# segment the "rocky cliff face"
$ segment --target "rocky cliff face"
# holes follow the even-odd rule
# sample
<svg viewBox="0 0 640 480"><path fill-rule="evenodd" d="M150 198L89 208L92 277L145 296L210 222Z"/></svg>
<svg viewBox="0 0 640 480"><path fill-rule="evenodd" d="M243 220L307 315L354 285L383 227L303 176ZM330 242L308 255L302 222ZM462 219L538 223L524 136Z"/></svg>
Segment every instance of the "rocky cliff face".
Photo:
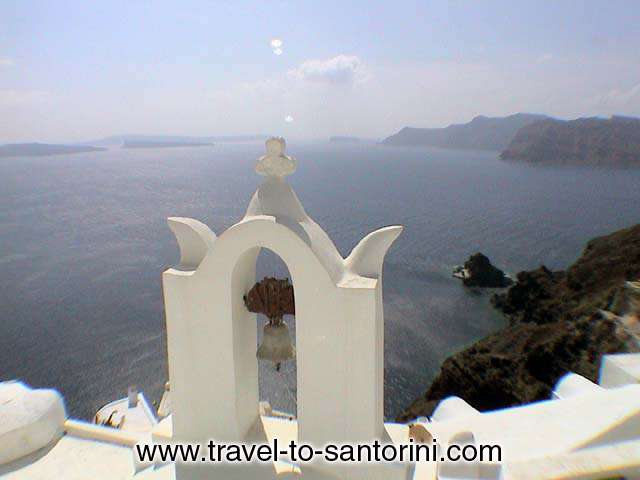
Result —
<svg viewBox="0 0 640 480"><path fill-rule="evenodd" d="M549 118L542 115L523 113L520 113L505 117L494 117L478 116L468 123L462 124L454 124L444 128L421 128L405 127L397 133L385 139L382 144L402 146L432 146L441 148L501 151L510 143L519 129L534 122Z"/></svg>
<svg viewBox="0 0 640 480"><path fill-rule="evenodd" d="M503 159L523 161L533 163L562 164L583 164L609 166L640 166L640 119L614 116L610 119L588 118L566 121L549 119L533 123L523 127L517 132L511 142L501 155Z"/></svg>
<svg viewBox="0 0 640 480"><path fill-rule="evenodd" d="M630 329L617 320L616 315L622 315L632 305L639 305L628 301L629 289L625 282L640 279L640 224L588 242L579 260L566 271L553 272L543 267L533 271L518 274L518 282L505 293L494 297L493 302L509 319L511 325L479 341L470 347L448 358L443 364L439 374L424 395L413 402L399 417L398 421L407 421L417 416L430 415L439 400L451 395L459 396L480 410L491 410L549 398L552 389L558 379L568 371L574 371L596 382L601 356L608 353L638 351L638 343ZM632 312L636 324L639 312Z"/></svg>

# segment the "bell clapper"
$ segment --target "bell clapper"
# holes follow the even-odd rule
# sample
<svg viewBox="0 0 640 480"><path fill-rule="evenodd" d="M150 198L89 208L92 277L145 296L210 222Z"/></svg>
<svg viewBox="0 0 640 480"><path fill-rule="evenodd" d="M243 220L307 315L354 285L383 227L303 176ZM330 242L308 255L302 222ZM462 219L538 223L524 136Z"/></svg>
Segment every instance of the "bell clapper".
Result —
<svg viewBox="0 0 640 480"><path fill-rule="evenodd" d="M276 328L284 323L283 318L281 317L275 317L273 318L269 318L268 322L268 326L269 325ZM274 359L274 364L276 372L280 372L281 368L281 361L275 361Z"/></svg>

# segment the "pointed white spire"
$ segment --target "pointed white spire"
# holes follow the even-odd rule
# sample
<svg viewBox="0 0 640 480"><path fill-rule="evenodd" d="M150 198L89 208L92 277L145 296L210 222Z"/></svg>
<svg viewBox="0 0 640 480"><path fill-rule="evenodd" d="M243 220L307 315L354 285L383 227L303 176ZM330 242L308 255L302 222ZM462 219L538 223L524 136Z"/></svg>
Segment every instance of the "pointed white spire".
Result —
<svg viewBox="0 0 640 480"><path fill-rule="evenodd" d="M283 177L291 174L296 170L297 164L296 159L285 154L286 146L285 138L280 137L271 137L265 142L266 148L266 154L258 159L255 169L256 173L264 176Z"/></svg>

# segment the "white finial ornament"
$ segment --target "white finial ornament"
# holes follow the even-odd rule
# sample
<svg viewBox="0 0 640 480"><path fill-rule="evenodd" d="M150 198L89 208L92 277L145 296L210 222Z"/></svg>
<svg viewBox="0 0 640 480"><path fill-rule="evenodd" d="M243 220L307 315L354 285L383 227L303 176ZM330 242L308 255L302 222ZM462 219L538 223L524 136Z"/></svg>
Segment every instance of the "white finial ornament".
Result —
<svg viewBox="0 0 640 480"><path fill-rule="evenodd" d="M271 137L265 142L266 148L266 154L259 159L254 170L260 175L266 176L283 177L291 174L296 170L297 164L296 159L285 154L286 144L285 139L281 137Z"/></svg>

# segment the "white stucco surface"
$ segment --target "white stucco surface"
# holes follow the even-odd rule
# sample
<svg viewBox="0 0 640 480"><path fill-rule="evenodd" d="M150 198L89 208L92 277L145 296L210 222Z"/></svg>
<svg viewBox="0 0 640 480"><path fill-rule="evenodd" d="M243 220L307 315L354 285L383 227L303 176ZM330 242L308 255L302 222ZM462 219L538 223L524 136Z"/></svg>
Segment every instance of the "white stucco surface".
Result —
<svg viewBox="0 0 640 480"><path fill-rule="evenodd" d="M503 473L503 480L530 480L551 479L574 480L597 480L623 478L627 480L640 480L640 441L636 440L600 446L590 449L544 457L505 465Z"/></svg>
<svg viewBox="0 0 640 480"><path fill-rule="evenodd" d="M133 475L132 451L130 447L76 437L72 435L65 435L51 446L37 451L28 456L14 462L0 466L0 479L5 480L51 480L55 479L74 480L120 480L131 479Z"/></svg>
<svg viewBox="0 0 640 480"><path fill-rule="evenodd" d="M33 389L20 382L0 382L0 465L16 460L50 444L59 438L62 434L66 414L63 400L59 393L53 390L41 389Z"/></svg>
<svg viewBox="0 0 640 480"><path fill-rule="evenodd" d="M136 392L137 402L135 405L129 405L129 399L125 398L113 401L104 406L96 413L95 418L96 423L101 423L110 418L112 419L113 425L120 425L119 429L122 431L133 432L149 432L158 422L154 413L146 398L142 392Z"/></svg>
<svg viewBox="0 0 640 480"><path fill-rule="evenodd" d="M613 388L628 384L640 384L640 353L632 354L614 354L604 356L601 366L599 384L605 388Z"/></svg>
<svg viewBox="0 0 640 480"><path fill-rule="evenodd" d="M574 397L575 396L588 394L603 389L599 385L592 382L583 376L573 373L567 373L557 382L552 393L552 397L558 399Z"/></svg>
<svg viewBox="0 0 640 480"><path fill-rule="evenodd" d="M602 444L637 439L640 434L640 385L629 385L621 388L610 390L602 389L589 395L581 395L561 400L550 400L522 406L487 412L478 415L466 416L428 424L427 428L435 438L442 442L463 431L471 431L478 443L502 445L503 457L512 461L543 457L549 455L556 455Z"/></svg>
<svg viewBox="0 0 640 480"><path fill-rule="evenodd" d="M440 401L434 411L431 420L434 422L441 422L447 420L469 416L479 415L480 412L462 399L455 396L451 396Z"/></svg>

